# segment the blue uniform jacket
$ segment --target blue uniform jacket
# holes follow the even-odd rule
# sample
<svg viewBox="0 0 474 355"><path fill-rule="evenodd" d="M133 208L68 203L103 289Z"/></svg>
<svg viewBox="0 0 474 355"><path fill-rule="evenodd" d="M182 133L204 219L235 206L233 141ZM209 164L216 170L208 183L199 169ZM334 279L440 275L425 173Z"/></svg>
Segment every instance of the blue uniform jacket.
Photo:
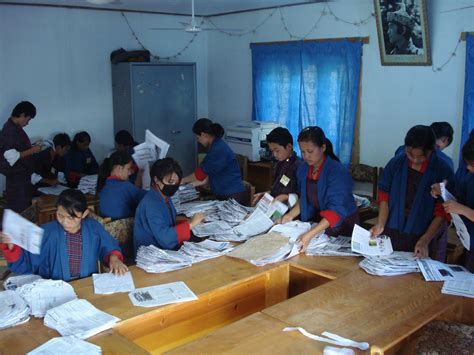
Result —
<svg viewBox="0 0 474 355"><path fill-rule="evenodd" d="M80 151L75 149L71 149L65 157L66 163L65 170L66 176L73 172L81 174L90 175L97 174L98 168L98 164L93 154L90 149L84 151Z"/></svg>
<svg viewBox="0 0 474 355"><path fill-rule="evenodd" d="M37 274L47 279L51 279L69 281L71 278L69 267L66 238L64 229L59 222L53 221L42 226L44 233L40 255L32 254L26 250L22 250L20 257L17 261L7 264L13 272L21 274ZM87 277L94 273L98 272L97 265L97 261L106 262L105 257L109 255L112 251L120 251L120 248L116 240L104 229L100 223L87 217L82 222L81 228L82 234L82 255L80 271L80 278Z"/></svg>
<svg viewBox="0 0 474 355"><path fill-rule="evenodd" d="M454 171L454 164L452 159L444 153L437 147L436 148L436 152L437 152L439 157L446 162L451 169L452 170ZM394 156L396 156L401 153L405 153L405 146L403 145L399 147L396 149Z"/></svg>
<svg viewBox="0 0 474 355"><path fill-rule="evenodd" d="M325 161L317 183L318 193L318 199L320 210L330 210L338 214L341 218L337 225L332 227L336 227L343 223L344 219L358 210L352 193L352 188L353 182L349 172L342 164L328 157ZM314 216L316 212L315 207L308 202L307 197L307 177L309 170L309 165L305 162L299 165L297 173L298 189L300 200L301 221L306 221L311 220Z"/></svg>
<svg viewBox="0 0 474 355"><path fill-rule="evenodd" d="M474 174L469 172L466 167L465 163L459 166L458 171L455 178L455 188L453 193L459 202L464 205L474 210ZM460 216L464 222L468 230L470 237L471 253L474 249L474 223L464 216Z"/></svg>
<svg viewBox="0 0 474 355"><path fill-rule="evenodd" d="M99 194L100 198L100 213L102 217L109 217L113 220L121 219L135 216L135 212L138 205L147 192L144 190L137 187L128 181L113 178L109 178L102 189Z"/></svg>
<svg viewBox="0 0 474 355"><path fill-rule="evenodd" d="M179 242L177 233L175 228L176 222L176 211L171 199L169 199L169 207L160 193L154 190L150 190L141 201L136 211L134 225L134 246L136 252L140 246L154 245L160 248L172 250L179 248Z"/></svg>
<svg viewBox="0 0 474 355"><path fill-rule="evenodd" d="M245 189L242 182L240 168L234 153L224 141L219 138L215 138L209 149L208 153L201 164L201 169L208 175L211 188L214 193L219 196L227 196L244 191Z"/></svg>
<svg viewBox="0 0 474 355"><path fill-rule="evenodd" d="M405 154L400 154L392 158L386 166L384 170L382 178L379 183L379 189L389 194L389 214L386 226L404 233L420 235L424 233L433 219L433 213L436 201L430 194L432 184L441 182L444 180L453 181L454 173L445 160L440 157L437 151L434 151L431 156L427 167L420 182L408 217L405 222L405 205L408 175L408 159Z"/></svg>

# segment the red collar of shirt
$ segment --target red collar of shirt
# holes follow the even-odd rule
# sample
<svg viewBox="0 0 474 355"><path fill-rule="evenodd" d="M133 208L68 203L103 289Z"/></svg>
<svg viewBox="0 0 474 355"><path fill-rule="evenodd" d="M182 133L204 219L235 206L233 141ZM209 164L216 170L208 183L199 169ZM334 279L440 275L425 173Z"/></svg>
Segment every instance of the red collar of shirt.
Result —
<svg viewBox="0 0 474 355"><path fill-rule="evenodd" d="M312 180L319 180L320 175L323 168L326 160L326 156L325 155L321 164L318 168L315 177L313 177L313 166L310 166L309 171L307 177L307 179Z"/></svg>
<svg viewBox="0 0 474 355"><path fill-rule="evenodd" d="M116 180L125 181L125 180L118 176L110 176L106 179L109 180Z"/></svg>
<svg viewBox="0 0 474 355"><path fill-rule="evenodd" d="M421 166L419 171L420 173L424 173L426 170L428 166L429 162L431 158L431 154L430 157L425 160ZM408 167L411 168L412 168L413 164L411 160L408 160Z"/></svg>

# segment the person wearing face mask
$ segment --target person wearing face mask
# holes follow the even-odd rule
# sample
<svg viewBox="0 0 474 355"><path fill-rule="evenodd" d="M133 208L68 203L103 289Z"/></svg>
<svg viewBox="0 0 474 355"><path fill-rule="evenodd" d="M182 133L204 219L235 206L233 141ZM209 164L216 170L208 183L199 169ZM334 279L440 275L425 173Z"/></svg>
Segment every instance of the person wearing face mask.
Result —
<svg viewBox="0 0 474 355"><path fill-rule="evenodd" d="M19 213L31 205L32 193L31 175L34 169L34 155L41 151L41 145L32 146L29 138L24 129L28 124L36 115L36 108L31 102L23 101L16 105L11 114L11 116L5 123L0 134L0 173L6 176L6 194L7 208L11 209Z"/></svg>
<svg viewBox="0 0 474 355"><path fill-rule="evenodd" d="M125 151L116 151L108 158L106 158L100 167L98 177L97 189L100 199L99 209L101 217L109 217L113 220L128 218L135 216L135 210L147 191L144 190L137 186L141 181L141 179L136 180L136 186L129 181L129 177L132 173L132 169L133 161L129 153Z"/></svg>
<svg viewBox="0 0 474 355"><path fill-rule="evenodd" d="M354 225L358 220L358 214L352 191L353 182L349 172L339 161L333 150L332 142L326 138L322 128L315 126L311 126L302 130L297 138L304 162L298 167L297 176L299 199L295 206L282 218L281 222L286 223L291 221L299 215L302 221L315 221L319 223L299 237L300 251L305 252L310 241L316 236L325 230L325 233L331 236L351 236Z"/></svg>
<svg viewBox="0 0 474 355"><path fill-rule="evenodd" d="M379 209L378 220L375 226L370 229L372 236L383 234L389 236L394 250L401 251L413 251L415 256L419 258L429 257L443 262L445 261L447 241L446 222L448 217L443 209L442 202L432 197L430 191L432 185L445 181L453 183L454 173L446 161L440 157L435 147L436 137L430 126L418 125L410 129L405 138L405 154L399 154L392 158L386 166L379 184Z"/></svg>
<svg viewBox="0 0 474 355"><path fill-rule="evenodd" d="M182 179L183 184L191 183L195 186L205 185L208 181L212 191L219 200L225 200L231 198L242 204L247 205L250 203L243 184L239 165L234 153L222 138L224 135L224 130L221 125L206 118L201 118L195 122L192 129L197 139L198 143L209 149L206 156L199 167L191 174Z"/></svg>
<svg viewBox="0 0 474 355"><path fill-rule="evenodd" d="M171 198L176 193L179 188L182 177L182 170L178 163L172 158L165 158L157 161L153 164L150 170L150 175L152 183L150 191L145 196L140 203L136 211L134 225L134 242L135 254L140 246L154 245L163 249L174 250L178 249L183 242L191 239L191 228L201 223L206 216L201 213L195 215L188 221L176 221L176 211Z"/></svg>
<svg viewBox="0 0 474 355"><path fill-rule="evenodd" d="M65 169L66 177L69 187L76 188L81 178L86 175L93 175L98 173L98 164L92 152L89 147L91 142L91 136L85 131L83 131L78 133L74 136L71 148L65 158L66 160L66 165Z"/></svg>

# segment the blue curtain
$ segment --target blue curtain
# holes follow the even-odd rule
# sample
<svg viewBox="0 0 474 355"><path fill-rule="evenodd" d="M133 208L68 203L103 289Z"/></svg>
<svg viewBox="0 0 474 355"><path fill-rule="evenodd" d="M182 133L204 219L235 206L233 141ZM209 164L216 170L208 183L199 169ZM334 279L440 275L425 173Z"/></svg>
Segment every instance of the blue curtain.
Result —
<svg viewBox="0 0 474 355"><path fill-rule="evenodd" d="M313 125L320 126L332 142L336 153L344 164L349 164L351 157L358 98L361 63L362 43L345 41L327 41L323 42L293 42L284 44L252 45L253 95L253 119L260 121L275 121L287 127L295 138L303 127Z"/></svg>
<svg viewBox="0 0 474 355"><path fill-rule="evenodd" d="M466 42L466 57L465 78L464 101L463 113L462 128L461 147L463 146L467 139L472 129L474 129L474 36L467 33Z"/></svg>

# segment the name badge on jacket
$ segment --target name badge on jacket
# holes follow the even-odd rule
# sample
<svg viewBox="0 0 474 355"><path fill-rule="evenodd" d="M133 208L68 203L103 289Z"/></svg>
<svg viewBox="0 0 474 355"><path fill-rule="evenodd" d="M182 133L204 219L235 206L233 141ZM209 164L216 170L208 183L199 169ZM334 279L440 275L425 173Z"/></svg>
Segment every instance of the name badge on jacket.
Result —
<svg viewBox="0 0 474 355"><path fill-rule="evenodd" d="M53 167L52 166L50 171L52 175L53 173L53 175L56 173L56 169Z"/></svg>
<svg viewBox="0 0 474 355"><path fill-rule="evenodd" d="M86 164L90 164L91 162L91 157L88 157L86 160Z"/></svg>
<svg viewBox="0 0 474 355"><path fill-rule="evenodd" d="M280 183L284 186L286 187L290 181L290 177L289 179L286 175L282 175L281 180L280 178Z"/></svg>

